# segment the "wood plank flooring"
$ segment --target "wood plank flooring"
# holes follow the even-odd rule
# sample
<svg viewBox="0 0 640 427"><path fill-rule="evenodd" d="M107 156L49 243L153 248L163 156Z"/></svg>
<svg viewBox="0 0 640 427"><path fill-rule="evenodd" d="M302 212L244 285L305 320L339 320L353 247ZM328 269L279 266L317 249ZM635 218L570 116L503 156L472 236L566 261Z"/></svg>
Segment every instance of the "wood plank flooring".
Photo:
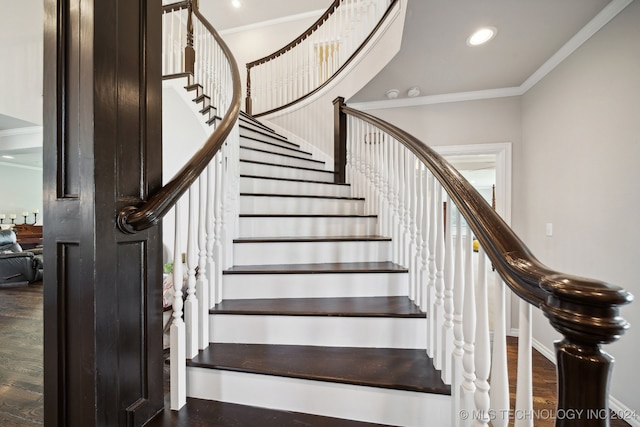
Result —
<svg viewBox="0 0 640 427"><path fill-rule="evenodd" d="M0 427L30 427L43 425L43 390L42 295L42 284L33 284L28 286L0 287L0 384ZM317 418L308 415L287 413L269 414L270 411L257 410L254 420L261 420L244 424L233 424L239 415L247 412L247 407L225 406L217 409L208 403L199 401L188 411L177 413L167 410L164 415L160 416L154 426L182 426L197 427L233 425L264 426L263 419L273 419L274 425L282 426L291 425L317 426ZM533 368L534 410L554 409L556 398L555 366L537 351L533 349ZM509 338L509 369L513 402L515 394L516 350L516 338ZM554 419L535 419L536 427L553 426ZM622 420L611 419L611 427L624 427L630 425ZM210 418L213 410L224 412L216 414L217 420ZM222 420L230 420L232 424L224 424ZM352 426L367 425L353 422ZM288 419L294 420L290 425Z"/></svg>
<svg viewBox="0 0 640 427"><path fill-rule="evenodd" d="M0 355L0 425L4 427L22 427L43 425L43 326L42 283L37 284L14 286L0 285Z"/></svg>

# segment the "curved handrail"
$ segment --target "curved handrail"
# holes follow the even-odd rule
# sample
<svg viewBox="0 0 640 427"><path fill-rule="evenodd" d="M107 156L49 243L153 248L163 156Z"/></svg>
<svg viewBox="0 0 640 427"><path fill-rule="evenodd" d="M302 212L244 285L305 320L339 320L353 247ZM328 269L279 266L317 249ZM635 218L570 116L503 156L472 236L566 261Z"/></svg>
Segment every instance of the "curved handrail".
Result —
<svg viewBox="0 0 640 427"><path fill-rule="evenodd" d="M427 166L450 196L466 220L501 276L512 290L520 297L542 310L556 330L574 341L594 345L613 342L620 337L629 326L628 322L618 315L618 307L631 302L634 296L618 286L596 280L579 277L552 270L540 262L504 221L467 180L441 156L421 141L403 130L379 118L343 105L340 112L367 122L386 132L408 148Z"/></svg>
<svg viewBox="0 0 640 427"><path fill-rule="evenodd" d="M299 44L307 38L314 32L335 12L342 0L335 0L320 17L304 32L284 47L264 57L246 64L247 70L257 65L267 62L276 58Z"/></svg>
<svg viewBox="0 0 640 427"><path fill-rule="evenodd" d="M131 205L123 207L117 215L117 225L122 232L132 234L149 228L155 225L166 215L204 170L224 143L227 137L231 132L240 114L242 94L239 70L235 58L219 34L206 19L202 16L197 7L193 7L193 13L213 36L223 52L229 63L231 70L233 93L230 106L219 124L203 145L169 182L139 206Z"/></svg>
<svg viewBox="0 0 640 427"><path fill-rule="evenodd" d="M260 117L280 111L300 102L319 92L335 79L358 55L380 29L399 0L391 0L387 9L378 22L358 47L353 52L349 57L333 74L317 87L292 101L271 109L257 113L252 111L251 90L251 69L256 66L268 62L277 58L300 44L322 26L338 8L342 0L335 0L323 14L303 33L287 45L273 53L264 57L246 64L247 74L247 78L246 82L247 89L245 105L247 112L255 117Z"/></svg>

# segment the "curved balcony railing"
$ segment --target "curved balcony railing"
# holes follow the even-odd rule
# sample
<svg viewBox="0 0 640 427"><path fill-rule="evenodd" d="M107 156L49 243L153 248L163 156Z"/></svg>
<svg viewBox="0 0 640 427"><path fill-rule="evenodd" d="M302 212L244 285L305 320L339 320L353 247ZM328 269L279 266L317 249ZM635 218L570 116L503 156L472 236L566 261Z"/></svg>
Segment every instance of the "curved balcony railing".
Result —
<svg viewBox="0 0 640 427"><path fill-rule="evenodd" d="M351 183L356 196L370 201L369 209L380 216L381 234L393 236L395 261L410 267L410 297L429 315L427 351L451 388L454 407L452 425L461 425L460 413L474 414L475 425L508 425L510 410L506 365L505 292L503 281L520 299L519 347L516 410L521 414L532 414L531 375L531 307L539 308L564 338L555 344L558 370L558 410L608 414L608 383L613 359L601 350L600 346L617 340L630 325L619 315L619 307L632 301L632 295L618 286L553 270L541 263L471 184L439 154L408 133L378 118L345 106L342 97L335 100L336 171L339 180ZM489 298L487 277L497 270L500 279L496 298ZM556 419L556 425L586 426L584 417ZM588 425L608 426L608 417L590 420ZM488 300L497 316L490 322ZM493 355L491 354L490 323L493 323ZM534 425L530 418L515 425ZM474 253L473 240L479 242L479 253Z"/></svg>
<svg viewBox="0 0 640 427"><path fill-rule="evenodd" d="M319 19L297 38L276 52L247 64L247 90L245 106L246 112L257 117L283 109L305 99L327 85L341 70L345 68L374 34L398 0L335 0Z"/></svg>

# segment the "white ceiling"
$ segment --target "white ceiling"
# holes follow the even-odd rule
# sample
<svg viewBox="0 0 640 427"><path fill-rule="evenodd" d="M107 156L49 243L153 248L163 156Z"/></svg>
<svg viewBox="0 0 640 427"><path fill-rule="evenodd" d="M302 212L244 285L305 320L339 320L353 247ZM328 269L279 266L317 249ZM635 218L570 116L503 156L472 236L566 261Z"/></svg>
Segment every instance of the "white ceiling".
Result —
<svg viewBox="0 0 640 427"><path fill-rule="evenodd" d="M387 89L400 89L400 97L406 97L407 89L418 86L423 96L519 87L607 6L612 0L401 0L406 2L407 10L402 49L386 68L349 101L360 102L385 100ZM200 0L201 10L216 28L223 30L328 8L333 2L329 0L241 0L244 6L238 10L231 6L231 0ZM473 48L466 45L466 40L472 31L482 26L497 27L497 36L487 45ZM626 0L613 0L618 3Z"/></svg>
<svg viewBox="0 0 640 427"><path fill-rule="evenodd" d="M330 0L241 0L242 7L238 9L233 7L231 0L199 0L199 6L202 13L218 31L221 31L244 26L278 19L289 16L303 14L314 11L324 11L334 2ZM164 0L170 3L170 0Z"/></svg>
<svg viewBox="0 0 640 427"><path fill-rule="evenodd" d="M392 88L400 89L400 97L406 97L407 90L411 87L418 86L424 96L516 87L521 85L608 4L609 0L407 0L407 14L402 49L389 65L355 97L350 100L359 102L386 99L386 91ZM492 26L498 29L496 37L484 46L468 47L465 40L473 31L482 26Z"/></svg>

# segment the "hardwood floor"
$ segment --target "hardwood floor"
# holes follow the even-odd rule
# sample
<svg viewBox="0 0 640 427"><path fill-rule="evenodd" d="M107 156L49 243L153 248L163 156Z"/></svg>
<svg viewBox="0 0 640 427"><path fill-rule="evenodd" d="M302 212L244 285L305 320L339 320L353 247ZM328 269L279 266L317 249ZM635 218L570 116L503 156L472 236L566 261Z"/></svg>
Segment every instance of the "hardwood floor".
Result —
<svg viewBox="0 0 640 427"><path fill-rule="evenodd" d="M0 348L0 427L30 427L43 425L43 386L42 293L42 283L25 286L0 286L0 340L3 344ZM547 414L554 414L556 397L555 366L538 352L533 349L533 365L534 413L545 414L544 409L548 410ZM512 407L515 391L516 353L515 338L509 338L509 367L512 396ZM553 416L543 416L533 420L536 427L554 426ZM630 425L622 420L611 419L611 427L622 427ZM193 425L188 423L175 425Z"/></svg>
<svg viewBox="0 0 640 427"><path fill-rule="evenodd" d="M37 284L8 287L0 284L0 363L0 425L4 427L27 427L43 425L43 327L42 282Z"/></svg>

